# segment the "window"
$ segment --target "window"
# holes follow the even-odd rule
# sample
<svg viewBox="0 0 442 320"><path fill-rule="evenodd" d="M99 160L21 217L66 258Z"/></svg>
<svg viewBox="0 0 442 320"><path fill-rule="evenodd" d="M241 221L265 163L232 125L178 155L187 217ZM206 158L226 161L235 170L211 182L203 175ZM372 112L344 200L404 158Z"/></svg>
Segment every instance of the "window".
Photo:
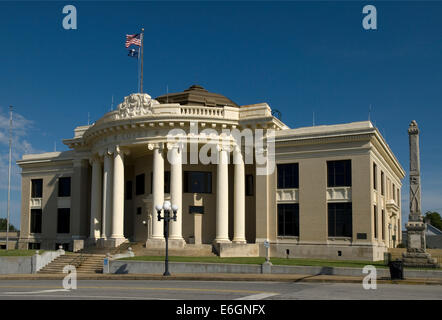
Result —
<svg viewBox="0 0 442 320"><path fill-rule="evenodd" d="M351 186L351 160L341 160L337 161L327 161L328 183L328 187Z"/></svg>
<svg viewBox="0 0 442 320"><path fill-rule="evenodd" d="M126 182L125 199L128 200L132 200L132 192L133 194L132 185L132 181L126 181Z"/></svg>
<svg viewBox="0 0 442 320"><path fill-rule="evenodd" d="M400 206L400 190L401 189L397 188L397 205Z"/></svg>
<svg viewBox="0 0 442 320"><path fill-rule="evenodd" d="M277 166L277 170L278 178L277 187L278 189L291 188L299 188L299 164L297 163L292 163L290 164L278 164Z"/></svg>
<svg viewBox="0 0 442 320"><path fill-rule="evenodd" d="M383 209L381 210L382 230L381 228L382 236L382 240L385 240L385 213Z"/></svg>
<svg viewBox="0 0 442 320"><path fill-rule="evenodd" d="M384 182L384 172L381 171L381 195L384 195L384 189L385 191Z"/></svg>
<svg viewBox="0 0 442 320"><path fill-rule="evenodd" d="M395 185L393 182L392 188L393 200L396 201L396 190Z"/></svg>
<svg viewBox="0 0 442 320"><path fill-rule="evenodd" d="M137 215L141 215L142 213L142 207L137 207L136 212Z"/></svg>
<svg viewBox="0 0 442 320"><path fill-rule="evenodd" d="M69 177L62 177L58 179L58 197L70 197L71 195L71 178Z"/></svg>
<svg viewBox="0 0 442 320"><path fill-rule="evenodd" d="M43 179L32 179L31 182L31 198L42 198L42 192L43 184L42 186Z"/></svg>
<svg viewBox="0 0 442 320"><path fill-rule="evenodd" d="M299 236L299 204L295 203L291 203L287 204L278 204L278 236Z"/></svg>
<svg viewBox="0 0 442 320"><path fill-rule="evenodd" d="M136 191L135 189L136 195L143 195L145 192L145 174L141 174L136 176Z"/></svg>
<svg viewBox="0 0 442 320"><path fill-rule="evenodd" d="M376 191L377 189L377 166L374 162L373 164L373 187Z"/></svg>
<svg viewBox="0 0 442 320"><path fill-rule="evenodd" d="M246 188L245 193L246 191L246 196L253 196L254 194L254 188L253 179L253 175L249 174L251 175L246 175L246 182L245 180L246 185L245 186Z"/></svg>
<svg viewBox="0 0 442 320"><path fill-rule="evenodd" d="M378 226L377 211L377 207L378 206L374 205L374 238L376 239L378 236Z"/></svg>
<svg viewBox="0 0 442 320"><path fill-rule="evenodd" d="M183 186L184 192L189 193L212 193L212 176L211 172L184 171L184 175L183 180L184 185Z"/></svg>
<svg viewBox="0 0 442 320"><path fill-rule="evenodd" d="M164 174L164 193L170 193L170 171L165 171ZM150 186L151 194L153 191L153 172L151 172L150 179Z"/></svg>
<svg viewBox="0 0 442 320"><path fill-rule="evenodd" d="M31 215L30 232L33 233L41 233L42 227L42 209L31 209Z"/></svg>
<svg viewBox="0 0 442 320"><path fill-rule="evenodd" d="M68 208L58 208L57 225L57 233L69 233L70 231L70 209Z"/></svg>
<svg viewBox="0 0 442 320"><path fill-rule="evenodd" d="M352 237L352 203L328 203L328 237Z"/></svg>

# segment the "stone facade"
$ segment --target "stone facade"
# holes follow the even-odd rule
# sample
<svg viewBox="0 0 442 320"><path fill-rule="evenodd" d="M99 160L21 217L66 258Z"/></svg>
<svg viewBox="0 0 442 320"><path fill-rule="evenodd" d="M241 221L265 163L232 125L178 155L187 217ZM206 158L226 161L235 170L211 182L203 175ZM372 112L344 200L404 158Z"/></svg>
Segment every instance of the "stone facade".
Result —
<svg viewBox="0 0 442 320"><path fill-rule="evenodd" d="M181 248L212 243L221 256L265 256L264 240L270 241L270 256L373 260L382 260L385 250L400 243L401 227L400 187L405 173L380 133L369 121L291 129L274 116L266 103L238 106L229 99L203 91L197 85L187 90L185 95L173 94L172 104L165 96L153 100L148 94L131 94L117 109L106 114L92 125L77 127L73 138L63 141L72 150L24 156L18 163L22 169L22 206L20 247L27 248L30 243L39 243L42 249L52 249L59 244L78 249L83 242L85 246L115 247L127 240L146 243L146 247L164 247L163 226L156 218L155 206L166 200L178 205L177 221L170 224L170 243L172 247ZM351 203L350 232L345 236L329 236L329 204ZM327 182L329 161L351 161L351 184L329 187ZM296 222L300 231L294 236L282 235L279 213L283 204L295 204L300 207ZM278 164L296 164L299 171L299 185L292 188L278 188ZM41 209L41 231L37 233L31 231L31 209ZM60 177L71 177L70 195L61 197L58 192ZM61 213L60 208L69 209L69 232L60 233ZM252 143L239 144L232 136L236 129L239 133L251 132ZM31 186L35 179L43 179L41 197L32 197ZM189 178L204 184L204 190L192 189ZM204 154L215 161L200 159L198 155Z"/></svg>

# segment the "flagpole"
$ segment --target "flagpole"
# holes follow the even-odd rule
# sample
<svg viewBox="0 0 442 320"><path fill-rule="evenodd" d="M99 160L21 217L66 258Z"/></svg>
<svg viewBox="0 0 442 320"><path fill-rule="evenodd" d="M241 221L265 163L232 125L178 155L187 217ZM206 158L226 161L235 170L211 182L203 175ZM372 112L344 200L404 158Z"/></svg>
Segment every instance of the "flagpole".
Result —
<svg viewBox="0 0 442 320"><path fill-rule="evenodd" d="M141 31L141 72L140 89L140 93L143 93L143 54L144 44L143 46L144 40L144 28L142 28Z"/></svg>
<svg viewBox="0 0 442 320"><path fill-rule="evenodd" d="M141 58L140 60L141 54L141 47L138 48L137 59L137 92L141 92L140 87L141 83L140 78L140 64Z"/></svg>
<svg viewBox="0 0 442 320"><path fill-rule="evenodd" d="M6 239L6 250L9 250L9 231L10 211L10 187L11 173L12 145L12 106L10 106L10 117L9 138L9 156L8 177L8 189L7 210L7 220Z"/></svg>

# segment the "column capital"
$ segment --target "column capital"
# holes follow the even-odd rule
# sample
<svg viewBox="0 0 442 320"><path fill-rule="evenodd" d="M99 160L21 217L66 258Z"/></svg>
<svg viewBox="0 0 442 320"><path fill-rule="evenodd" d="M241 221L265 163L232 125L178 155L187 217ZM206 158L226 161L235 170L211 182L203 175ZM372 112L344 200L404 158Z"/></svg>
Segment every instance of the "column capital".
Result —
<svg viewBox="0 0 442 320"><path fill-rule="evenodd" d="M179 152L183 150L183 143L178 142L172 143L174 142L168 142L166 145L167 149L169 150L178 149L178 153Z"/></svg>
<svg viewBox="0 0 442 320"><path fill-rule="evenodd" d="M98 155L101 157L110 156L113 154L114 150L113 149L115 148L103 148L98 151Z"/></svg>
<svg viewBox="0 0 442 320"><path fill-rule="evenodd" d="M119 145L115 145L114 149L114 153L117 153L121 155L129 155L130 153L129 149L126 147L122 147Z"/></svg>
<svg viewBox="0 0 442 320"><path fill-rule="evenodd" d="M222 152L220 151L225 151L229 152L232 151L232 146L227 144L217 144L216 147L217 151Z"/></svg>
<svg viewBox="0 0 442 320"><path fill-rule="evenodd" d="M158 150L163 151L164 147L164 143L162 142L158 143L148 143L147 147L148 147L149 150L160 149Z"/></svg>
<svg viewBox="0 0 442 320"><path fill-rule="evenodd" d="M94 154L90 156L88 160L89 160L89 164L92 165L96 162L102 163L101 162L102 160L100 155L98 153L94 153Z"/></svg>

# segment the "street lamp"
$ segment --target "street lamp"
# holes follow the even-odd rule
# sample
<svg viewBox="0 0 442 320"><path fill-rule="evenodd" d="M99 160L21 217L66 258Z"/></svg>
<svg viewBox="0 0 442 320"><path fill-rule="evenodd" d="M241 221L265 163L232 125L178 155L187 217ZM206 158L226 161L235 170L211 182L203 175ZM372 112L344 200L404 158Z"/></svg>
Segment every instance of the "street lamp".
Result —
<svg viewBox="0 0 442 320"><path fill-rule="evenodd" d="M174 205L173 205L168 201L163 202L163 206L157 205L155 207L157 214L158 221L161 221L163 218L164 224L164 235L166 243L165 269L163 276L170 276L170 274L168 268L168 247L169 225L169 221L173 219L173 221L177 221L177 216L178 206ZM164 210L164 215L165 216L161 217L161 211ZM173 213L173 217L171 217L170 213L171 209Z"/></svg>

